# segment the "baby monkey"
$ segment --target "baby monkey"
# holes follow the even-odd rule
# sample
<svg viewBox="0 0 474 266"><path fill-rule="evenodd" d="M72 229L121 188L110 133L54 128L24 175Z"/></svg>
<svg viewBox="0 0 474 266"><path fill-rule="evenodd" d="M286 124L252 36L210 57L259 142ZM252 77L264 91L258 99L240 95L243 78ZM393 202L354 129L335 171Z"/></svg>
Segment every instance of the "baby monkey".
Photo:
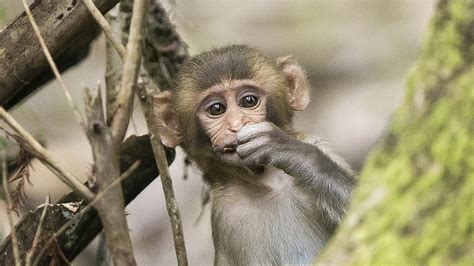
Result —
<svg viewBox="0 0 474 266"><path fill-rule="evenodd" d="M292 112L304 110L309 102L309 90L304 71L291 56L281 57L274 62L258 50L244 45L231 45L197 55L184 65L177 77L175 91L163 92L155 97L155 113L161 128L161 139L166 146L173 147L180 145L203 172L205 180L209 183L212 208L211 216L216 265L283 264L310 263L316 258L346 213L355 181L351 170L343 160L329 152L318 143L311 143L291 128Z"/></svg>

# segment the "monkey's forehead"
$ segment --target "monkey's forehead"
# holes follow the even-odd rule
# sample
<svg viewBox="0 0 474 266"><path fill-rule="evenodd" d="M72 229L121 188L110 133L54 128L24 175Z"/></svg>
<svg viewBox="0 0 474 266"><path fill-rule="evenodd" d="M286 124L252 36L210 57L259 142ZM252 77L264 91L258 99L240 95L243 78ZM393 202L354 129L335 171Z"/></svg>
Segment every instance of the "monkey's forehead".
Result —
<svg viewBox="0 0 474 266"><path fill-rule="evenodd" d="M225 80L234 80L254 79L263 72L271 73L275 73L276 70L272 61L257 49L249 47L245 45L230 45L203 53L192 58L188 63L184 65L180 72L180 78L178 78L178 87L180 83L189 84L190 81L193 86L202 89L207 89Z"/></svg>

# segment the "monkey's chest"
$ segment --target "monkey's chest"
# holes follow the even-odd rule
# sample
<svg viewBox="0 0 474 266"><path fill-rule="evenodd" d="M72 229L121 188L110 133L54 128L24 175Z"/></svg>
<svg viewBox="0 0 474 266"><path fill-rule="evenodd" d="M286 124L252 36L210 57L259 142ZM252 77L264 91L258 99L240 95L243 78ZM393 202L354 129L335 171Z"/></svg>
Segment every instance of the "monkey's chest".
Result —
<svg viewBox="0 0 474 266"><path fill-rule="evenodd" d="M270 178L262 181L271 189L258 191L248 187L232 186L225 189L214 199L213 226L213 234L217 257L221 256L224 261L231 264L261 264L310 263L323 244L314 226L307 213L312 211L310 205L304 197L292 184L292 177L277 169L273 169L270 175L262 178Z"/></svg>

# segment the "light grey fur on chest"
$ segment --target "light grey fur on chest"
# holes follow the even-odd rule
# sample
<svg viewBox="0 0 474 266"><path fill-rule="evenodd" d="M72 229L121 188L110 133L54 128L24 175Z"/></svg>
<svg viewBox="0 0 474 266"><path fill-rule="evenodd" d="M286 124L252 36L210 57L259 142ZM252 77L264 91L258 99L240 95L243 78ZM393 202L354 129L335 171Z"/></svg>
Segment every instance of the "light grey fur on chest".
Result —
<svg viewBox="0 0 474 266"><path fill-rule="evenodd" d="M213 231L220 234L214 234L216 250L223 251L216 255L216 263L220 265L279 264L293 264L310 263L320 251L327 237L318 227L314 217L308 216L314 206L308 204L309 200L293 185L293 177L289 176L282 171L273 167L267 167L264 174L250 183L240 180L236 180L222 188L211 189L211 195L213 202Z"/></svg>

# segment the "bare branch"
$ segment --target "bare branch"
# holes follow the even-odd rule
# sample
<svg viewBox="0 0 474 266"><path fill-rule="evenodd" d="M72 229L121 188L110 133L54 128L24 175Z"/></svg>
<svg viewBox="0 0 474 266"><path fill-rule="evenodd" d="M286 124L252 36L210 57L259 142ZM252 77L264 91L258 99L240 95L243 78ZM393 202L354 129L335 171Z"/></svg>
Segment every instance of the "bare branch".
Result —
<svg viewBox="0 0 474 266"><path fill-rule="evenodd" d="M96 198L92 201L78 213L66 223L62 226L55 232L51 238L50 237L36 258L33 265L37 265L41 260L45 254L47 250L55 240L62 234L74 223L80 220L82 216L92 208L99 202L109 193L111 189L115 189L118 184L129 176L139 167L140 163L139 161L136 161L130 168L120 175L120 177L115 180L106 188L96 196Z"/></svg>
<svg viewBox="0 0 474 266"><path fill-rule="evenodd" d="M0 32L0 89L0 104L7 110L21 102L24 98L54 77L53 73L35 35L27 14L23 11L4 28ZM46 44L60 71L62 72L78 63L86 57L91 47L91 42L99 35L100 30L90 13L81 1L47 0L31 1L30 9L41 31ZM105 13L116 4L119 0L93 0L101 12Z"/></svg>
<svg viewBox="0 0 474 266"><path fill-rule="evenodd" d="M160 177L165 197L166 206L171 224L178 265L183 266L188 265L187 257L181 220L179 211L174 193L172 181L166 161L165 151L160 138L158 125L152 111L153 106L151 95L146 95L145 86L139 86L140 90L140 97L147 125L151 135L151 141L156 163L160 172Z"/></svg>
<svg viewBox="0 0 474 266"><path fill-rule="evenodd" d="M99 192L104 190L119 177L120 173L119 166L119 150L120 146L116 145L111 130L106 124L100 89L92 96L90 91L86 90L85 102L87 121L87 135L92 147L94 159L96 182ZM110 251L115 265L136 265L133 253L133 249L126 218L122 188L120 186L115 188L101 200L97 201L96 207L102 222L108 245Z"/></svg>
<svg viewBox="0 0 474 266"><path fill-rule="evenodd" d="M134 1L130 33L126 49L127 51L123 69L123 73L121 87L117 100L117 108L116 113L112 122L112 132L115 140L120 143L125 135L130 118L131 109L133 102L133 87L135 86L139 71L142 54L142 48L143 28L146 16L146 8L148 4L148 0L136 0Z"/></svg>
<svg viewBox="0 0 474 266"><path fill-rule="evenodd" d="M11 210L12 204L11 196L8 187L7 168L6 147L3 145L1 152L2 168L2 183L5 197L7 206L7 212L8 220L11 230L11 235L13 246L13 251L15 262L15 266L20 266L21 264L19 253L18 243L13 215Z"/></svg>
<svg viewBox="0 0 474 266"><path fill-rule="evenodd" d="M106 37L112 44L122 59L124 59L126 55L126 50L125 48L120 41L114 37L112 28L111 27L104 16L102 14L99 9L95 6L92 0L83 0L86 6L94 18L102 29Z"/></svg>
<svg viewBox="0 0 474 266"><path fill-rule="evenodd" d="M27 266L31 266L32 262L32 257L38 244L39 238L41 234L42 228L50 202L50 198L49 193L46 197L46 198L38 226L33 242L31 249L26 253L25 264Z"/></svg>
<svg viewBox="0 0 474 266"><path fill-rule="evenodd" d="M112 120L115 113L116 107L116 101L118 93L120 89L120 83L122 76L122 60L123 60L112 46L110 41L106 43L106 73L105 77L106 85L106 117L107 125L109 125ZM121 28L118 17L118 8L116 7L109 12L106 17L111 26L113 36L120 36L121 32Z"/></svg>
<svg viewBox="0 0 474 266"><path fill-rule="evenodd" d="M111 120L110 130L102 114L101 96L97 95L94 99L89 99L88 117L89 125L94 118L93 127L101 127L100 133L96 130L88 131L88 136L93 148L95 163L97 170L97 183L100 191L106 187L119 173L117 151L126 133L131 115L133 102L133 87L136 82L141 60L141 44L144 18L146 13L147 0L140 0L134 2L132 32L126 51L126 55L123 66L121 87L118 96L112 106L113 110L108 109L108 116ZM129 235L121 189L119 186L96 205L103 224L108 246L115 264L119 265L126 264L135 264L133 249ZM95 17L104 30L107 37L117 49L122 57L125 53L121 52L122 45L114 39L110 26L102 16L97 16L97 11ZM89 10L93 11L93 3L89 4ZM115 90L114 85L107 90ZM113 99L107 99L108 104Z"/></svg>
<svg viewBox="0 0 474 266"><path fill-rule="evenodd" d="M153 152L150 143L149 135L142 136L131 136L123 143L120 153L120 168L122 172L127 170L137 159L141 162L140 166L127 178L120 183L123 190L126 204L128 204L146 187L159 175L153 156ZM101 221L95 209L90 209L79 220L54 242L55 250L60 250L70 262L95 238L95 237L102 229ZM42 248L50 236L88 204L77 193L71 192L64 196L55 204L49 206L45 221L37 251ZM32 245L34 235L40 219L41 209L35 211L26 213L24 217L18 222L16 226L20 249L20 257L24 256L26 252ZM13 256L11 236L8 236L4 242L0 245L0 265L14 265L14 260ZM49 265L54 257L54 253L47 252L39 264L42 265ZM173 161L175 154L174 149L166 148L168 163L169 164ZM50 246L50 250L54 252Z"/></svg>
<svg viewBox="0 0 474 266"><path fill-rule="evenodd" d="M42 145L34 139L34 137L30 134L12 117L7 113L3 107L0 107L0 118L4 120L14 131L22 137L31 150L32 153L46 166L64 183L87 200L90 201L94 198L94 194L74 176L60 166L59 165Z"/></svg>
<svg viewBox="0 0 474 266"><path fill-rule="evenodd" d="M61 87L67 100L70 105L77 120L80 124L83 129L85 129L85 126L79 111L72 98L56 65L51 55L41 34L41 32L36 22L35 21L28 4L26 0L22 0L22 3L35 33L39 41L43 51L53 72Z"/></svg>

